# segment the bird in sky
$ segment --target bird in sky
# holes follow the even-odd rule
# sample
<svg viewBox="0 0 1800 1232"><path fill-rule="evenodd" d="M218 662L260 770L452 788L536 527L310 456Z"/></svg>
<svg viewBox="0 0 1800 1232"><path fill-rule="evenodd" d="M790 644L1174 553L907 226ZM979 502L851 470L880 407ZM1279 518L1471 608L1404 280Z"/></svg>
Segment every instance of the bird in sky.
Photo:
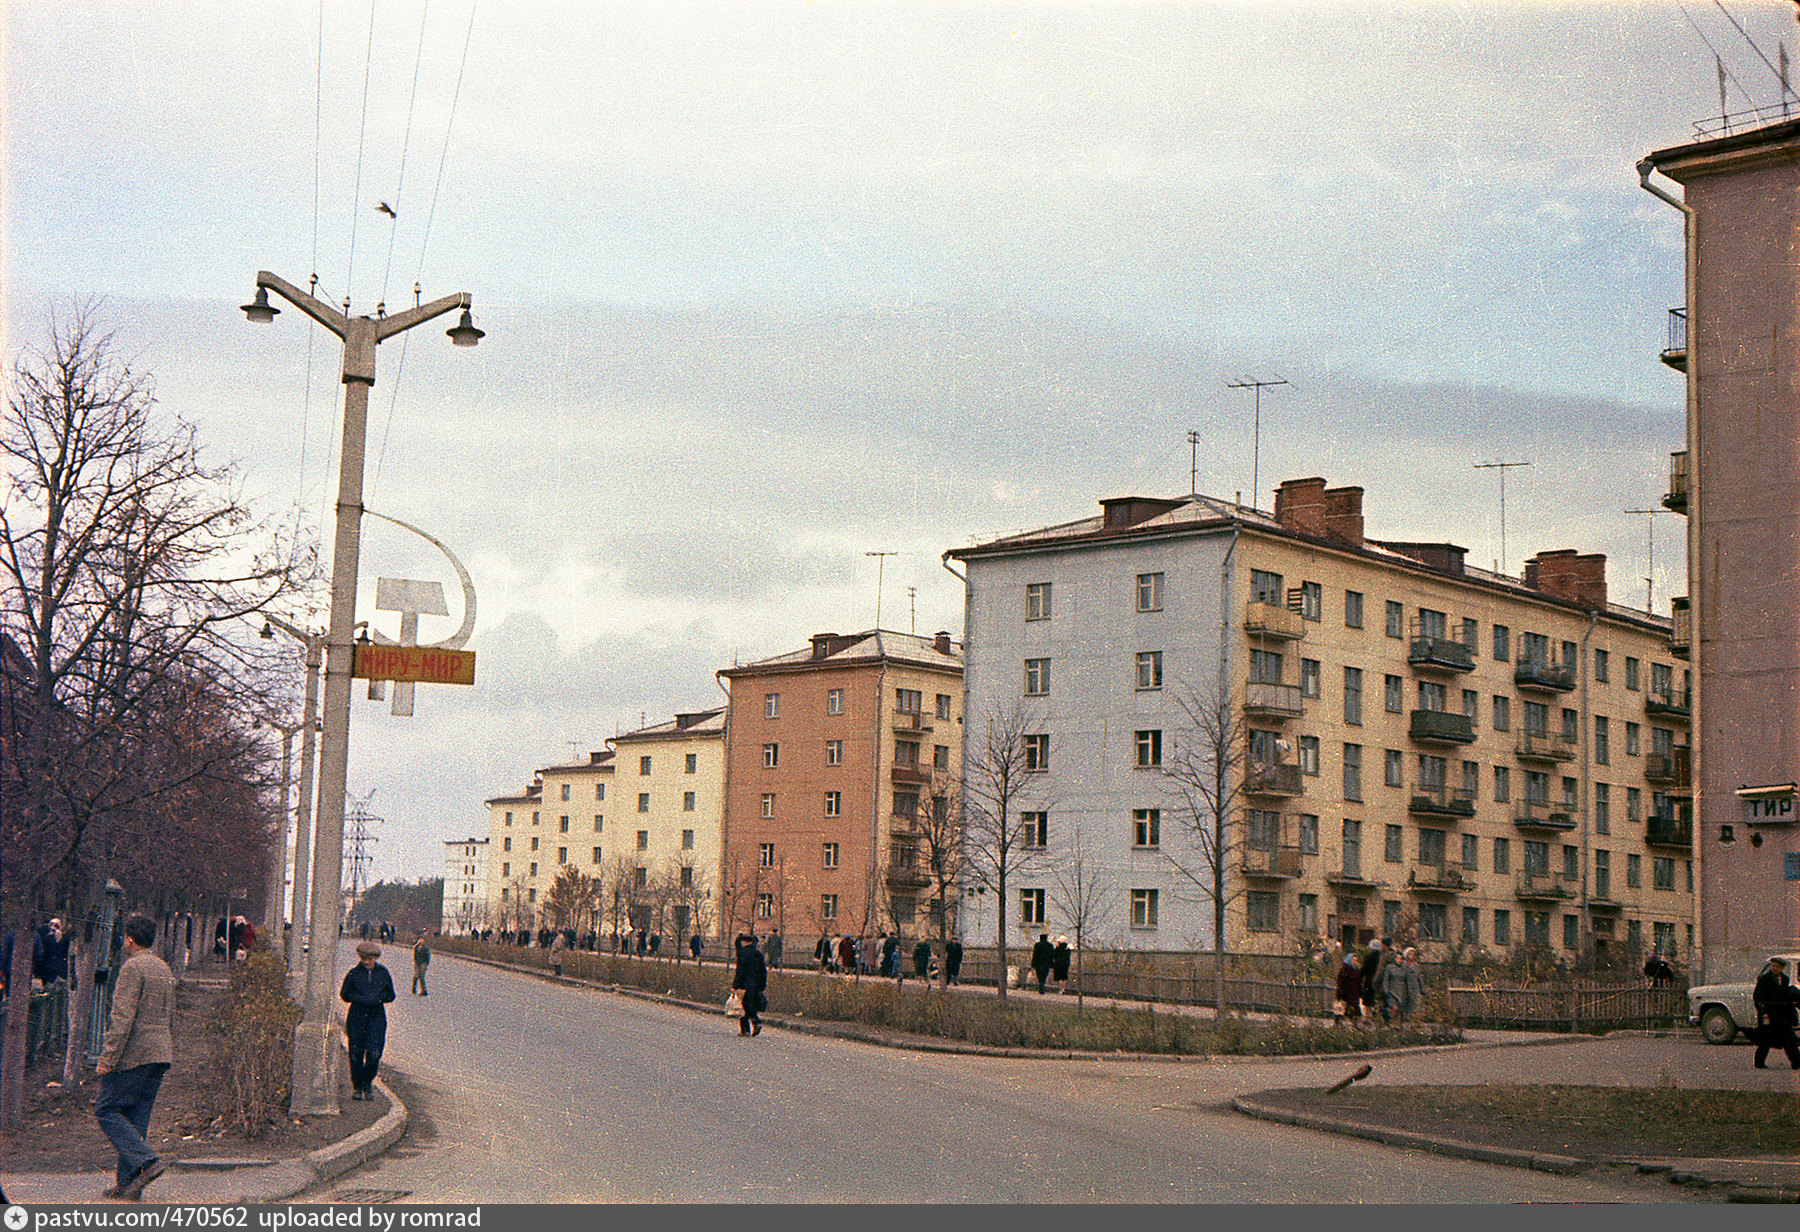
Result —
<svg viewBox="0 0 1800 1232"><path fill-rule="evenodd" d="M385 202L380 202L377 207L379 211L385 214L391 218L397 219L397 215L394 209Z"/></svg>

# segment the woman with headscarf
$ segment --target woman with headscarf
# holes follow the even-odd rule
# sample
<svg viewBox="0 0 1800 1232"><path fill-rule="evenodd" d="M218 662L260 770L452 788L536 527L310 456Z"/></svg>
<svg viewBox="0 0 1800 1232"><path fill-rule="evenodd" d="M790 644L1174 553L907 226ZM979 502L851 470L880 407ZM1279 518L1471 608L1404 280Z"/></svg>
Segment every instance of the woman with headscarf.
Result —
<svg viewBox="0 0 1800 1232"><path fill-rule="evenodd" d="M1066 993L1070 970L1071 954L1069 942L1066 935L1059 935L1055 940L1051 955L1052 977L1058 986L1059 994Z"/></svg>
<svg viewBox="0 0 1800 1232"><path fill-rule="evenodd" d="M1341 1009L1340 1017L1354 1025L1360 1019L1360 1003L1362 994L1360 966L1354 950L1347 950L1337 973L1335 996Z"/></svg>
<svg viewBox="0 0 1800 1232"><path fill-rule="evenodd" d="M762 1025L759 1014L766 1005L764 992L767 982L767 968L766 961L754 938L747 934L739 934L736 940L736 965L732 987L742 993L742 1015L740 1021L740 1033L747 1036L759 1035Z"/></svg>
<svg viewBox="0 0 1800 1232"><path fill-rule="evenodd" d="M1405 948L1399 960L1384 966L1380 977L1382 994L1386 1005L1391 1009L1397 1024L1404 1024L1420 1005L1424 994L1421 970L1417 964L1417 950L1410 946Z"/></svg>

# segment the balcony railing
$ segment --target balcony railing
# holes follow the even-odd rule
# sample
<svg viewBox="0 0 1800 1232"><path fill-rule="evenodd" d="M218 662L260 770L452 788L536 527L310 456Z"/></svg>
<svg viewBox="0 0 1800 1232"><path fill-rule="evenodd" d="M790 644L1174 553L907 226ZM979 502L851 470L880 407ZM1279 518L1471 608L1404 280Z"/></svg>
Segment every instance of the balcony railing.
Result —
<svg viewBox="0 0 1800 1232"><path fill-rule="evenodd" d="M1691 690L1676 691L1672 688L1646 693L1645 704L1645 716L1667 718L1686 719L1691 717Z"/></svg>
<svg viewBox="0 0 1800 1232"><path fill-rule="evenodd" d="M1538 732L1521 731L1514 754L1522 760L1557 762L1571 760L1575 754L1574 747L1560 737Z"/></svg>
<svg viewBox="0 0 1800 1232"><path fill-rule="evenodd" d="M1242 853L1242 870L1245 876L1269 878L1292 878L1300 875L1302 863L1300 849L1295 846L1279 846L1268 848L1246 846Z"/></svg>
<svg viewBox="0 0 1800 1232"><path fill-rule="evenodd" d="M1654 815L1646 820L1645 843L1691 849L1693 844L1693 825L1691 817L1683 817L1667 815Z"/></svg>
<svg viewBox="0 0 1800 1232"><path fill-rule="evenodd" d="M930 883L930 877L926 869L916 858L909 861L899 857L890 858L885 870L887 881L893 885L922 886Z"/></svg>
<svg viewBox="0 0 1800 1232"><path fill-rule="evenodd" d="M1691 750L1686 746L1678 746L1668 753L1652 753L1645 758L1645 779L1650 782L1685 787L1691 783Z"/></svg>
<svg viewBox="0 0 1800 1232"><path fill-rule="evenodd" d="M1686 514L1688 507L1688 454L1686 450L1673 452L1671 456L1668 489L1660 501L1664 507L1674 512Z"/></svg>
<svg viewBox="0 0 1800 1232"><path fill-rule="evenodd" d="M1660 356L1662 362L1674 369L1685 373L1687 368L1687 350L1688 316L1687 307L1671 308L1668 312L1666 341Z"/></svg>
<svg viewBox="0 0 1800 1232"><path fill-rule="evenodd" d="M1330 884L1357 887L1371 887L1380 884L1360 871L1360 867L1349 869L1339 867L1328 869L1324 874L1325 881Z"/></svg>
<svg viewBox="0 0 1800 1232"><path fill-rule="evenodd" d="M1453 672L1468 672L1474 669L1473 651L1461 641L1442 637L1428 636L1415 633L1409 641L1408 662L1415 667Z"/></svg>
<svg viewBox="0 0 1800 1232"><path fill-rule="evenodd" d="M1252 600L1246 605L1245 628L1247 632L1265 637L1292 640L1304 638L1306 621L1298 614L1278 605Z"/></svg>
<svg viewBox="0 0 1800 1232"><path fill-rule="evenodd" d="M933 730L932 716L922 711L913 711L895 710L893 714L893 726L896 731L925 732Z"/></svg>
<svg viewBox="0 0 1800 1232"><path fill-rule="evenodd" d="M1566 900L1573 897L1572 884L1559 873L1539 872L1520 872L1517 877L1516 896L1521 899L1542 900Z"/></svg>
<svg viewBox="0 0 1800 1232"><path fill-rule="evenodd" d="M1245 788L1247 794L1269 796L1297 796L1303 794L1303 784L1299 764L1289 763L1251 762L1246 769Z"/></svg>
<svg viewBox="0 0 1800 1232"><path fill-rule="evenodd" d="M1246 712L1262 716L1274 716L1297 717L1304 714L1303 696L1298 685L1258 683L1247 684L1244 704Z"/></svg>
<svg viewBox="0 0 1800 1232"><path fill-rule="evenodd" d="M917 764L894 764L891 769L891 781L895 783L920 784L928 782L930 777L930 771Z"/></svg>
<svg viewBox="0 0 1800 1232"><path fill-rule="evenodd" d="M1430 743L1451 743L1466 744L1471 743L1476 739L1471 719L1465 714L1428 710L1413 710L1411 714L1410 735L1413 740Z"/></svg>
<svg viewBox="0 0 1800 1232"><path fill-rule="evenodd" d="M1564 806L1552 806L1543 801L1526 800L1515 805L1514 816L1515 826L1522 829L1572 830L1575 824L1572 812Z"/></svg>
<svg viewBox="0 0 1800 1232"><path fill-rule="evenodd" d="M1514 679L1516 687L1539 690L1565 692L1573 690L1575 684L1573 668L1546 660L1521 658L1515 665Z"/></svg>
<svg viewBox="0 0 1800 1232"><path fill-rule="evenodd" d="M1443 784L1426 783L1414 785L1409 807L1410 812L1448 817L1473 817L1476 809L1474 792L1466 788L1452 788Z"/></svg>
<svg viewBox="0 0 1800 1232"><path fill-rule="evenodd" d="M1472 888L1459 867L1431 863L1416 863L1409 876L1408 887L1416 891L1429 892L1455 892Z"/></svg>
<svg viewBox="0 0 1800 1232"><path fill-rule="evenodd" d="M1678 596L1671 599L1671 617L1670 650L1673 655L1684 660L1689 659L1691 643L1691 604L1688 596Z"/></svg>

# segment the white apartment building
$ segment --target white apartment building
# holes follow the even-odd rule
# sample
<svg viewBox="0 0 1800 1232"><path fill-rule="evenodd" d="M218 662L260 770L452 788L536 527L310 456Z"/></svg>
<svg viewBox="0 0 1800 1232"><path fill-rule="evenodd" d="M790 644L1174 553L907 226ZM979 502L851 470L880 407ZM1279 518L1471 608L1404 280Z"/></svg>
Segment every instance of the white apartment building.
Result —
<svg viewBox="0 0 1800 1232"><path fill-rule="evenodd" d="M441 922L440 929L445 935L462 935L491 926L487 861L489 838L469 837L445 842L445 857Z"/></svg>

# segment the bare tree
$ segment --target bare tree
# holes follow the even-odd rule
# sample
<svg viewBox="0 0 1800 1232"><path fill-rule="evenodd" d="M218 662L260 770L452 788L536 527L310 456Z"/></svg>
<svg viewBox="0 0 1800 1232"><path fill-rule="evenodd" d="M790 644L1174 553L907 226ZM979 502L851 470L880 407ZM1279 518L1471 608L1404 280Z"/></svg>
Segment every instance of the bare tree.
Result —
<svg viewBox="0 0 1800 1232"><path fill-rule="evenodd" d="M1047 769L1047 738L1034 732L1035 720L1016 702L1012 707L988 715L980 734L971 740L964 760L963 843L962 869L967 877L995 892L997 925L996 944L1001 971L997 995L1006 998L1007 940L1007 888L1010 880L1041 863L1043 851L1027 824L1021 805L1029 801L1048 808L1048 801L1042 798L1041 773Z"/></svg>
<svg viewBox="0 0 1800 1232"><path fill-rule="evenodd" d="M1107 924L1118 908L1118 879L1097 856L1090 841L1077 824L1068 842L1060 847L1051 867L1050 904L1075 932L1074 967L1078 1011L1085 1007L1081 973L1086 939L1092 930Z"/></svg>
<svg viewBox="0 0 1800 1232"><path fill-rule="evenodd" d="M1215 1009L1223 1013L1226 904L1242 893L1242 882L1230 877L1230 862L1240 846L1237 824L1247 773L1257 788L1280 788L1284 776L1297 776L1298 767L1287 762L1279 748L1258 749L1255 759L1250 757L1249 733L1228 691L1183 686L1173 695L1186 720L1161 773L1179 802L1173 819L1192 841L1188 845L1161 844L1161 855L1213 909L1213 948L1215 960Z"/></svg>
<svg viewBox="0 0 1800 1232"><path fill-rule="evenodd" d="M583 873L574 865L564 865L544 895L543 911L556 927L572 927L579 933L592 919L596 910L599 894L599 884L595 879Z"/></svg>
<svg viewBox="0 0 1800 1232"><path fill-rule="evenodd" d="M961 801L934 777L928 805L923 811L918 827L916 840L921 866L933 893L931 915L937 931L940 949L948 938L954 901L962 880L963 848Z"/></svg>

